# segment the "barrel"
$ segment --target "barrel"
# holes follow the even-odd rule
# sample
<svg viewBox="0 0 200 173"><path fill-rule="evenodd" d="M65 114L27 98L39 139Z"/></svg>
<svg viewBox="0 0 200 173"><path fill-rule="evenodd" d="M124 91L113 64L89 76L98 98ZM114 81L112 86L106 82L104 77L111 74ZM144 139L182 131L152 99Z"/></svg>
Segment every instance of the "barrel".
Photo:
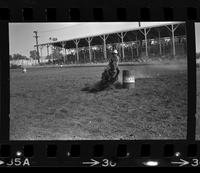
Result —
<svg viewBox="0 0 200 173"><path fill-rule="evenodd" d="M131 71L127 70L123 70L123 74L122 72L123 76L122 74L123 84L123 88L125 88L130 89L135 87L135 78L133 74L132 75Z"/></svg>

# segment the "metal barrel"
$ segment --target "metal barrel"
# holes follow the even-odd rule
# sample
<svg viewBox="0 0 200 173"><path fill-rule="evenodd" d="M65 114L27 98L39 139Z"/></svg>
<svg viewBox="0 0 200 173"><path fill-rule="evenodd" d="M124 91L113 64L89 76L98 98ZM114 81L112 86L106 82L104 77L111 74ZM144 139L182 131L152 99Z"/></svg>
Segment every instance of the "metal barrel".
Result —
<svg viewBox="0 0 200 173"><path fill-rule="evenodd" d="M135 88L135 78L133 74L132 75L131 71L127 70L123 70L123 77L122 75L123 83L123 88L132 89L130 88Z"/></svg>

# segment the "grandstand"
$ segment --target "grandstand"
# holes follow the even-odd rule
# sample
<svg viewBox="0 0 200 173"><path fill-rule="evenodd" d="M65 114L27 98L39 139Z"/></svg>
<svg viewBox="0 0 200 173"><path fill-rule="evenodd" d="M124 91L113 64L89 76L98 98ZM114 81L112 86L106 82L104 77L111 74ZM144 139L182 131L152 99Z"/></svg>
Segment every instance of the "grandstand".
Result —
<svg viewBox="0 0 200 173"><path fill-rule="evenodd" d="M184 22L172 22L166 24L150 26L143 27L139 27L127 30L111 32L98 35L85 36L77 38L65 40L50 42L34 45L34 47L39 47L41 52L39 53L41 56L42 49L46 47L47 51L47 56L51 56L52 61L59 58L49 53L49 48L52 50L59 48L62 55L60 62L64 64L73 64L96 63L101 63L106 62L111 50L116 49L118 50L121 59L120 60L121 63L126 62L148 61L150 59L157 59L161 60L169 57L171 58L181 56L181 57L185 56L187 51L186 44L186 31Z"/></svg>

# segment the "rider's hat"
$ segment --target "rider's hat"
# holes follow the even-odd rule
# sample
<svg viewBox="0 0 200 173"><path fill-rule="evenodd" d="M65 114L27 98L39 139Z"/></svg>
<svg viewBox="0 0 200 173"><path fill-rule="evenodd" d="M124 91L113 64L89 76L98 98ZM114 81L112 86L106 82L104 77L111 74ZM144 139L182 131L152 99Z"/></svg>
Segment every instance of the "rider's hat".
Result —
<svg viewBox="0 0 200 173"><path fill-rule="evenodd" d="M112 52L115 54L118 54L118 51L116 49Z"/></svg>

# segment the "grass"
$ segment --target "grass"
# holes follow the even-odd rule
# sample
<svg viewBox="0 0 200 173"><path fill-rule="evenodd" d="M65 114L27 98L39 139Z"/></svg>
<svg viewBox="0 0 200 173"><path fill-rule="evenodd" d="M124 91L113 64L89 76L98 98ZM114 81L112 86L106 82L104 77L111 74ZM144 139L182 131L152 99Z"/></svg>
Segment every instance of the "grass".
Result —
<svg viewBox="0 0 200 173"><path fill-rule="evenodd" d="M87 84L93 84L98 81L104 68L102 67L57 68L37 68L28 69L26 73L22 73L21 70L11 70L10 75L11 88L10 89L11 94L10 107L10 140L17 140L94 140L129 139L133 140L146 139L186 139L187 129L187 69L186 65L178 65L167 64L163 65L129 66L120 67L121 70L125 69L132 70L136 79L136 85L134 89L112 89L99 92L94 94L82 91L80 90ZM122 82L121 75L118 81Z"/></svg>

